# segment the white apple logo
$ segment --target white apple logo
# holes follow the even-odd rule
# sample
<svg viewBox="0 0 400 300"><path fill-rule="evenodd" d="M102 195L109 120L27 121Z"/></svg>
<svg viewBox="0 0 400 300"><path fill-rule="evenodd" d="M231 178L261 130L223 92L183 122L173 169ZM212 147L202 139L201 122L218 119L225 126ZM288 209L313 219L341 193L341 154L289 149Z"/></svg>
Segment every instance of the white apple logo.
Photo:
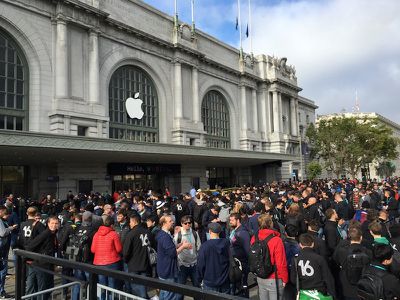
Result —
<svg viewBox="0 0 400 300"><path fill-rule="evenodd" d="M131 98L131 97L127 99L125 104L126 108L126 110L130 118L136 118L140 120L143 117L144 113L142 109L143 100L139 99L139 93L135 93L134 96L134 98Z"/></svg>

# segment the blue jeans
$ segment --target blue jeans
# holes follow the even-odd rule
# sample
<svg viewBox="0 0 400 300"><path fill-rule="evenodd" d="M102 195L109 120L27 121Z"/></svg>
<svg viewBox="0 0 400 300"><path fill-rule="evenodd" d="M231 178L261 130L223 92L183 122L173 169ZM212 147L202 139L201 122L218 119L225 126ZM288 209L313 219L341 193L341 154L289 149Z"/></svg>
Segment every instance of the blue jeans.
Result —
<svg viewBox="0 0 400 300"><path fill-rule="evenodd" d="M175 293L168 291L162 290L160 291L159 300L177 300L176 293ZM164 278L159 277L160 280L171 282L176 282L178 281L174 278L162 279Z"/></svg>
<svg viewBox="0 0 400 300"><path fill-rule="evenodd" d="M131 294L135 295L142 298L147 299L149 298L147 292L147 290L145 286L141 285L131 282L130 284ZM129 273L146 276L148 274L145 272L131 272Z"/></svg>
<svg viewBox="0 0 400 300"><path fill-rule="evenodd" d="M99 275L98 277L99 283L105 286L107 286L114 289L120 289L120 281L112 277L107 276L103 275ZM103 265L100 267L110 268L108 269L120 271L122 268L121 260L112 264L107 265ZM105 300L105 292L103 292L100 299ZM111 295L110 298L108 299L111 299Z"/></svg>
<svg viewBox="0 0 400 300"><path fill-rule="evenodd" d="M199 287L199 282L198 278L196 265L190 267L186 267L182 265L182 266L179 267L178 277L178 281L177 282L181 284L186 284L187 282L187 278L190 277L193 286L195 287ZM184 296L185 295L182 295L178 294L176 298L178 300L183 300Z"/></svg>
<svg viewBox="0 0 400 300"><path fill-rule="evenodd" d="M205 284L203 284L203 290L209 291L213 291L221 293L229 294L230 292L230 284L228 280L227 282L222 285L218 287L212 287L208 286Z"/></svg>
<svg viewBox="0 0 400 300"><path fill-rule="evenodd" d="M75 271L74 269L74 277L79 280L82 281L88 281L89 279L89 273L81 270L76 269ZM80 298L80 285L77 284L72 287L72 300L79 300Z"/></svg>
<svg viewBox="0 0 400 300"><path fill-rule="evenodd" d="M0 293L5 293L5 288L4 290L5 284L5 283L8 267L8 261L6 258L2 258L0 261Z"/></svg>
<svg viewBox="0 0 400 300"><path fill-rule="evenodd" d="M54 287L54 279L53 275L42 271L35 268L31 266L28 266L27 270L27 274L26 293L28 295L36 292L41 291ZM51 294L45 294L41 297L45 300L49 298ZM40 297L39 295L40 299L43 299Z"/></svg>

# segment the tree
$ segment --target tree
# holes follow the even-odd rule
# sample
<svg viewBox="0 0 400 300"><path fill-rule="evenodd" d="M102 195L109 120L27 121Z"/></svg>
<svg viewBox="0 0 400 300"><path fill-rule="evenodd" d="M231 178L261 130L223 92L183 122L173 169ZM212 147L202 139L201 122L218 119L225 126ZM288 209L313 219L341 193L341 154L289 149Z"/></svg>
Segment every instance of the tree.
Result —
<svg viewBox="0 0 400 300"><path fill-rule="evenodd" d="M356 177L362 166L374 162L397 159L398 153L396 149L399 143L398 139L393 137L392 130L380 123L376 119L372 119L351 117L341 117L339 116L328 119L321 119L317 126L310 126L307 131L307 135L312 149L311 153L314 157L322 160L324 166L327 170L332 172L339 178L341 174L350 174L352 178Z"/></svg>
<svg viewBox="0 0 400 300"><path fill-rule="evenodd" d="M311 180L312 180L316 178L322 174L322 167L317 161L313 161L308 164L306 169L307 177Z"/></svg>
<svg viewBox="0 0 400 300"><path fill-rule="evenodd" d="M396 171L396 167L392 162L388 161L386 161L379 163L379 164L376 168L377 173L380 177L384 178L392 176L395 172Z"/></svg>

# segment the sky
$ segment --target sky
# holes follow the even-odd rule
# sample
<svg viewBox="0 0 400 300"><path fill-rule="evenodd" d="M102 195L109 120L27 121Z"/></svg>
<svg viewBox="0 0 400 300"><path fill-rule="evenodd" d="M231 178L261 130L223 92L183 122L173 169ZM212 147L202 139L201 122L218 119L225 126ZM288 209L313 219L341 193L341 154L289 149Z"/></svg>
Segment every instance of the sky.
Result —
<svg viewBox="0 0 400 300"><path fill-rule="evenodd" d="M376 112L400 124L400 0L252 0L252 19L253 53L273 55L280 57L287 57L288 64L294 65L297 71L298 84L304 90L299 94L314 101L319 107L317 114L339 113L343 111L352 112L355 105L356 93L361 112ZM235 47L240 47L239 34L235 28L237 12L237 0L195 0L195 19L197 28ZM147 3L173 16L174 0L143 0ZM191 23L190 0L178 0L179 18L185 22ZM241 0L242 30L244 37L248 20L248 0ZM243 39L244 52L251 52L249 39Z"/></svg>

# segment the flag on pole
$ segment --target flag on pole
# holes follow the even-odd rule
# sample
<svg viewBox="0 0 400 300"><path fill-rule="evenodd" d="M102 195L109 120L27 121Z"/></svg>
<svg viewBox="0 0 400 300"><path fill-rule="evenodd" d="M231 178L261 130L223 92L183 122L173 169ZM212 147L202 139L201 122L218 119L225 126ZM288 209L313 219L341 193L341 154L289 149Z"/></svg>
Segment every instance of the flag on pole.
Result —
<svg viewBox="0 0 400 300"><path fill-rule="evenodd" d="M236 18L236 30L238 30L239 26L239 20L237 16Z"/></svg>
<svg viewBox="0 0 400 300"><path fill-rule="evenodd" d="M249 24L247 24L246 32L246 36L248 39L249 35Z"/></svg>

